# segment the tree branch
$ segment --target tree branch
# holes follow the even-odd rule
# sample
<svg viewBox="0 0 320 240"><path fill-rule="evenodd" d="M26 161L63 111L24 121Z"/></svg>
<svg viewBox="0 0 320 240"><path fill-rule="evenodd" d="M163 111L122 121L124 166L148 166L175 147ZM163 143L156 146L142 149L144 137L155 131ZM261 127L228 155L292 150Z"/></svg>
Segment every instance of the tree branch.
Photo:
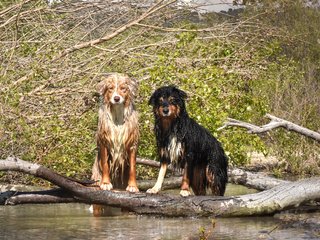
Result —
<svg viewBox="0 0 320 240"><path fill-rule="evenodd" d="M220 128L217 130L220 130L224 128L229 126L233 126L245 128L247 129L249 133L259 134L264 133L277 128L281 127L286 129L290 131L293 131L313 139L319 142L320 142L320 133L311 130L293 123L283 119L274 116L270 114L268 114L265 116L271 120L268 124L262 126L258 126L245 122L230 118L228 118L224 125Z"/></svg>
<svg viewBox="0 0 320 240"><path fill-rule="evenodd" d="M148 10L139 17L124 25L120 27L113 32L98 39L96 39L79 44L73 46L64 50L60 55L53 60L54 61L63 57L72 52L85 48L98 44L100 44L104 42L112 39L128 29L129 28L137 24L148 17L154 13L171 4L177 1L173 0L163 4L164 0L162 0Z"/></svg>

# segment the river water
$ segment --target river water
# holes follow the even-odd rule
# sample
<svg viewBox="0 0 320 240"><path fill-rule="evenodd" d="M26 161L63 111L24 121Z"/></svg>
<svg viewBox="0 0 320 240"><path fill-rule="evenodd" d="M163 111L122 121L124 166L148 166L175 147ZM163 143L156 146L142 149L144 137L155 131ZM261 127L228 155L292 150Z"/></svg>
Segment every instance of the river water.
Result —
<svg viewBox="0 0 320 240"><path fill-rule="evenodd" d="M21 239L36 239L38 240L47 239L137 239L141 240L146 239L212 239L216 240L221 239L239 240L246 239L288 239L292 240L297 239L320 239L310 233L301 229L289 228L284 228L280 222L272 217L225 218L219 218L215 219L207 218L168 218L149 216L143 216L127 213L123 213L118 209L111 209L108 216L94 217L89 210L89 205L83 204L48 204L44 205L29 205L7 206L0 206L0 239L10 240ZM230 187L229 185L226 192L230 194ZM234 187L238 192L240 187Z"/></svg>

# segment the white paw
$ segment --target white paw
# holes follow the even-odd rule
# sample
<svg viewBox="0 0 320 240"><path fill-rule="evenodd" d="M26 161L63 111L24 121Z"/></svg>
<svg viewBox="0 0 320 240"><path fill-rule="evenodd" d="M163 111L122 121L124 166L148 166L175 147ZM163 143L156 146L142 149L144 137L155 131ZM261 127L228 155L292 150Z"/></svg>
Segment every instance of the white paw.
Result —
<svg viewBox="0 0 320 240"><path fill-rule="evenodd" d="M93 213L94 209L93 211L93 205L91 205L88 210L89 210L90 213Z"/></svg>
<svg viewBox="0 0 320 240"><path fill-rule="evenodd" d="M100 188L103 190L108 190L109 191L113 189L113 185L110 183L102 183L101 185L100 183Z"/></svg>
<svg viewBox="0 0 320 240"><path fill-rule="evenodd" d="M153 188L147 190L147 193L153 194L157 194L160 190L161 189L157 187L153 187Z"/></svg>
<svg viewBox="0 0 320 240"><path fill-rule="evenodd" d="M126 189L126 191L130 192L131 193L135 193L139 192L139 190L137 186L130 186L128 185Z"/></svg>
<svg viewBox="0 0 320 240"><path fill-rule="evenodd" d="M186 197L191 195L191 192L187 190L182 190L181 189L180 194L182 197Z"/></svg>

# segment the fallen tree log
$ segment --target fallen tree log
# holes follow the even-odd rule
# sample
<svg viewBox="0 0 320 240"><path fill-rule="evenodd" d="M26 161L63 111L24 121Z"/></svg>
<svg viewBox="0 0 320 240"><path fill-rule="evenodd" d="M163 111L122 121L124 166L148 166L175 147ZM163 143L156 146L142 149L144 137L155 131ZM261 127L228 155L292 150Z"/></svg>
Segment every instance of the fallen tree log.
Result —
<svg viewBox="0 0 320 240"><path fill-rule="evenodd" d="M62 189L58 188L58 189L47 190L41 191L26 192L12 191L3 192L2 194L0 191L0 205L8 205L29 204L35 204L58 203L64 203L81 202L81 201L74 198L72 194Z"/></svg>
<svg viewBox="0 0 320 240"><path fill-rule="evenodd" d="M320 199L320 178L313 178L280 185L268 190L254 194L229 197L195 196L184 197L168 195L152 195L144 193L132 194L132 193L112 191L103 191L99 189L82 185L56 173L42 166L23 161L17 158L8 158L0 161L0 171L18 171L34 175L35 176L47 180L61 188L60 194L65 192L70 195L65 197L60 195L60 199L73 197L75 201L91 204L100 204L118 207L122 207L139 214L153 214L165 216L246 216L272 214L281 210L294 207L307 201ZM5 203L9 204L13 196L6 198ZM13 204L23 203L20 201Z"/></svg>
<svg viewBox="0 0 320 240"><path fill-rule="evenodd" d="M247 171L237 168L231 168L228 170L229 182L246 186L247 187L252 188L258 190L265 190L270 189L279 185L290 183L290 181L279 179L272 177L271 177L266 173L258 173Z"/></svg>

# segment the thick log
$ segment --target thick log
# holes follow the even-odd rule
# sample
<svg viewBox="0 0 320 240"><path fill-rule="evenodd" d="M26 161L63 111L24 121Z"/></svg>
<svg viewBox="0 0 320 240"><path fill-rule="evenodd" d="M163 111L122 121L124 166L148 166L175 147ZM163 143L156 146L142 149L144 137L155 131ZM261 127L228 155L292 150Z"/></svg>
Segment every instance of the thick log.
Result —
<svg viewBox="0 0 320 240"><path fill-rule="evenodd" d="M74 198L73 195L66 191L61 189L51 189L53 190L39 191L28 192L10 191L0 193L0 205L7 205L30 204L36 204L57 203L65 203L80 202L80 201Z"/></svg>
<svg viewBox="0 0 320 240"><path fill-rule="evenodd" d="M103 191L96 188L87 187L64 177L50 170L39 165L26 162L16 158L7 158L9 159L0 161L0 170L5 171L11 170L14 171L21 171L47 180L55 184L73 196L73 198L80 202L100 204L118 207L122 207L139 214L153 214L167 216L246 216L272 214L287 208L291 208L307 201L320 199L320 178L312 178L290 183L283 184L268 190L258 193L239 196L229 197L195 196L186 197L166 195L152 195L144 193L132 194L132 193L112 191Z"/></svg>

